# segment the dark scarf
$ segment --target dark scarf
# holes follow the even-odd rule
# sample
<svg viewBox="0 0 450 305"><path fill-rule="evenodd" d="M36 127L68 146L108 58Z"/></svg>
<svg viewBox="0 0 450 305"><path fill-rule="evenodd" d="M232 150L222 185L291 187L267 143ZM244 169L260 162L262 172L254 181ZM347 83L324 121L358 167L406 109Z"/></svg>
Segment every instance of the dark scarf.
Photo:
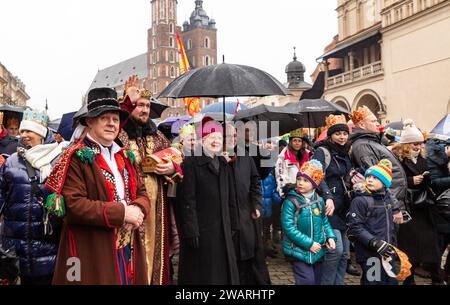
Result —
<svg viewBox="0 0 450 305"><path fill-rule="evenodd" d="M325 146L332 152L334 152L338 154L338 156L343 157L344 157L349 155L349 151L351 146L349 142L348 141L345 145L341 145L331 142L331 140L329 138L326 142L325 140Z"/></svg>
<svg viewBox="0 0 450 305"><path fill-rule="evenodd" d="M158 130L156 124L150 119L149 118L146 125L141 125L138 123L132 118L130 118L126 123L124 127L123 128L127 134L130 140L131 139L136 139L145 137L150 135L154 135L156 134Z"/></svg>

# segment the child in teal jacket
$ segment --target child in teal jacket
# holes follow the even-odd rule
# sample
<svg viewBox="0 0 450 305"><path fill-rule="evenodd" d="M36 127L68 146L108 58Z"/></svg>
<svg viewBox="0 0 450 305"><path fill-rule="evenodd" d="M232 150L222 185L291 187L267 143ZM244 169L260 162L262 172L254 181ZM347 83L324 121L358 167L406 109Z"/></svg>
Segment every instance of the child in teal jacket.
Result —
<svg viewBox="0 0 450 305"><path fill-rule="evenodd" d="M324 200L315 192L324 175L321 163L315 160L311 160L303 165L300 171L297 175L297 181L295 190L290 191L283 203L282 210L282 227L284 232L283 249L284 254L292 263L296 285L320 285L322 259L325 253L325 246L332 252L335 248L335 243L336 237L325 213L325 207Z"/></svg>

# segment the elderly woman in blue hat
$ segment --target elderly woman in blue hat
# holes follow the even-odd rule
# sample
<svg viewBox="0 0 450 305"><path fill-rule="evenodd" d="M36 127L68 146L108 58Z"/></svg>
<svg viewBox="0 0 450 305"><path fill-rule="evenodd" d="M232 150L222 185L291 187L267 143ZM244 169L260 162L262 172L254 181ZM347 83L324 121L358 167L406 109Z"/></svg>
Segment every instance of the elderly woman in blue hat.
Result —
<svg viewBox="0 0 450 305"><path fill-rule="evenodd" d="M49 215L44 204L50 192L43 187L52 169L54 163L61 153L61 146L57 144L47 128L48 118L47 114L36 111L26 110L19 129L21 139L17 151L9 157L0 171L0 209L4 217L4 227L2 235L2 242L5 249L14 249L20 258L20 278L22 284L50 284L54 271L59 237L56 219Z"/></svg>

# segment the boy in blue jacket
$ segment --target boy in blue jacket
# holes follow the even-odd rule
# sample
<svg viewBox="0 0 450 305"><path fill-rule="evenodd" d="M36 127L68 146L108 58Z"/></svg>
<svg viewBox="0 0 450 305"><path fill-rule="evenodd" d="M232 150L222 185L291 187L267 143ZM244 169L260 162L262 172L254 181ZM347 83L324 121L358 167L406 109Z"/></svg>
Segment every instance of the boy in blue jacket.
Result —
<svg viewBox="0 0 450 305"><path fill-rule="evenodd" d="M288 260L292 261L292 264L296 285L320 285L321 279L321 268L326 246L332 252L335 248L336 237L325 213L325 207L324 200L315 192L322 180L324 175L321 163L316 160L311 160L303 165L297 175L297 181L295 190L291 190L283 202L281 220L284 233L283 247L283 251Z"/></svg>
<svg viewBox="0 0 450 305"><path fill-rule="evenodd" d="M361 285L394 285L398 284L396 279L388 276L381 263L380 258L388 258L395 252L396 236L394 224L393 209L392 201L387 190L391 185L392 179L392 164L388 159L383 159L378 164L371 167L365 172L365 191L357 193L351 204L348 215L349 237L355 241L355 247L356 261L360 264L363 271L361 279ZM371 269L375 266L378 270Z"/></svg>

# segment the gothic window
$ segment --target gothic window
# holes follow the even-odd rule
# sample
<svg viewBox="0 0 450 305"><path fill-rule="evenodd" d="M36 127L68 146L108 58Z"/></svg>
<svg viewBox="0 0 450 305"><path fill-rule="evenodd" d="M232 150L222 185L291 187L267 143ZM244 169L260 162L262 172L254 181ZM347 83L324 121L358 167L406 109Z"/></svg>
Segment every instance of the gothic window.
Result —
<svg viewBox="0 0 450 305"><path fill-rule="evenodd" d="M209 66L210 64L210 60L209 56L205 56L205 63L204 61L205 66Z"/></svg>
<svg viewBox="0 0 450 305"><path fill-rule="evenodd" d="M172 66L170 69L170 76L171 78L175 78L175 68Z"/></svg>
<svg viewBox="0 0 450 305"><path fill-rule="evenodd" d="M165 9L165 0L160 0L159 6L160 12L160 19L164 19L165 17L165 13L164 15Z"/></svg>
<svg viewBox="0 0 450 305"><path fill-rule="evenodd" d="M169 60L172 64L174 61L174 55L173 51L170 51L169 56Z"/></svg>
<svg viewBox="0 0 450 305"><path fill-rule="evenodd" d="M155 49L156 49L156 38L153 38L152 41L152 48Z"/></svg>
<svg viewBox="0 0 450 305"><path fill-rule="evenodd" d="M169 47L173 47L173 39L171 36L169 39Z"/></svg>
<svg viewBox="0 0 450 305"><path fill-rule="evenodd" d="M153 68L153 79L156 79L157 75L157 73L156 68Z"/></svg>
<svg viewBox="0 0 450 305"><path fill-rule="evenodd" d="M172 19L174 19L174 12L173 5L173 1L169 0L169 17Z"/></svg>
<svg viewBox="0 0 450 305"><path fill-rule="evenodd" d="M205 43L205 48L210 48L210 41L208 37L206 37L205 40L204 45Z"/></svg>
<svg viewBox="0 0 450 305"><path fill-rule="evenodd" d="M191 50L193 48L193 44L191 39L189 39L187 45L188 50Z"/></svg>
<svg viewBox="0 0 450 305"><path fill-rule="evenodd" d="M170 23L169 26L169 31L172 35L174 33L173 24L174 23Z"/></svg>

